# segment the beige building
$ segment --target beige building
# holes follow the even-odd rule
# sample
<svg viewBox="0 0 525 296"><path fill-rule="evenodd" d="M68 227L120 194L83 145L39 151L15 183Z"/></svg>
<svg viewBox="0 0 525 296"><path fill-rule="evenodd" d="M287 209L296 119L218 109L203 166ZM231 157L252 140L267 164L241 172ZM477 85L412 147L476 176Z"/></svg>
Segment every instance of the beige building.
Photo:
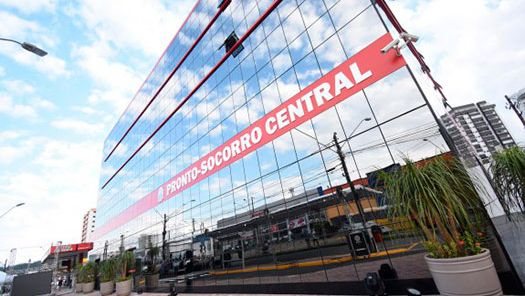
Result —
<svg viewBox="0 0 525 296"><path fill-rule="evenodd" d="M86 213L83 218L82 231L81 242L89 242L91 241L91 237L95 229L96 208L93 208L86 212Z"/></svg>

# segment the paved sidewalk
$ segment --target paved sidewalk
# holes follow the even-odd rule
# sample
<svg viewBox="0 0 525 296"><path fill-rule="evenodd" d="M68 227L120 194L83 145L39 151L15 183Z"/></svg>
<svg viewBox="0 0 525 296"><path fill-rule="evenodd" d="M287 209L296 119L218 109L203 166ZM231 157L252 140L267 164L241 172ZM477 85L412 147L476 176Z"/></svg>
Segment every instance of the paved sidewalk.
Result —
<svg viewBox="0 0 525 296"><path fill-rule="evenodd" d="M179 296L252 296L255 294L205 294L199 293L201 294L195 293L196 294L190 293L178 293ZM321 296L321 295L317 295L310 294L306 295L302 294L257 294L255 295L266 296ZM57 294L60 295L65 295L70 296L74 295L93 296L99 296L100 294L98 291L97 292L93 292L88 294L79 293L75 293L71 292L66 294ZM136 296L134 295L151 296L165 296L170 294L168 293L141 293L143 294L132 293L131 295ZM322 295L322 296L332 296L328 295ZM110 296L116 295L115 293ZM332 295L333 296L337 296L336 295Z"/></svg>

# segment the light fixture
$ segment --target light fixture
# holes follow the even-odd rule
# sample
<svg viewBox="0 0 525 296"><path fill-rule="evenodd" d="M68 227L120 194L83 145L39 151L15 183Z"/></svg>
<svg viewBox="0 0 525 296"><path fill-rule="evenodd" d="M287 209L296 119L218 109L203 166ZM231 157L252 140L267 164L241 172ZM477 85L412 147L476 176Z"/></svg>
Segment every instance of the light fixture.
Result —
<svg viewBox="0 0 525 296"><path fill-rule="evenodd" d="M0 214L0 218L1 218L7 214L8 213L15 208L22 206L26 203L23 202L21 203L19 203L15 205L10 208L5 212L1 215Z"/></svg>
<svg viewBox="0 0 525 296"><path fill-rule="evenodd" d="M20 42L12 39L6 38L0 38L0 41L4 41L11 42L18 44L24 49L37 55L41 57L47 55L47 52L33 44L26 42Z"/></svg>

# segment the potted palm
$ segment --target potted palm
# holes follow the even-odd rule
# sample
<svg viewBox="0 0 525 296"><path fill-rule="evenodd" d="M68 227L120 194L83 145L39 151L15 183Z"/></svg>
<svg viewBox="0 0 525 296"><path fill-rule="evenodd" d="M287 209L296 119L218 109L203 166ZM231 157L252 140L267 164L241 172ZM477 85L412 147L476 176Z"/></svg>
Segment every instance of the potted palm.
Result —
<svg viewBox="0 0 525 296"><path fill-rule="evenodd" d="M152 245L151 241L149 241L149 246L147 256L148 261L147 264L147 270L145 274L146 286L146 287L150 288L154 288L158 287L159 279L159 269L157 266L157 258L159 254L160 250L159 247L155 246Z"/></svg>
<svg viewBox="0 0 525 296"><path fill-rule="evenodd" d="M101 295L109 295L113 293L114 287L114 282L116 271L116 264L114 259L109 259L101 262L100 267L100 272L99 276L100 282L100 291Z"/></svg>
<svg viewBox="0 0 525 296"><path fill-rule="evenodd" d="M92 262L88 262L87 264L82 267L82 292L85 293L89 293L93 291L94 290L95 282L95 264Z"/></svg>
<svg viewBox="0 0 525 296"><path fill-rule="evenodd" d="M476 187L461 163L457 159L438 156L421 165L417 165L406 158L406 164L399 171L392 173L381 173L380 177L384 182L384 190L387 196L390 216L407 218L415 227L421 230L425 237L424 245L428 253L424 258L441 295L502 295L501 285L488 249L481 247L479 230L482 220L476 213L483 211L477 194Z"/></svg>
<svg viewBox="0 0 525 296"><path fill-rule="evenodd" d="M131 294L132 287L132 283L130 273L129 275L129 270L133 268L135 262L135 258L133 252L129 251L125 251L119 256L118 261L116 289L116 294L119 296L126 296Z"/></svg>
<svg viewBox="0 0 525 296"><path fill-rule="evenodd" d="M82 280L83 275L82 270L82 266L83 265L79 264L75 266L75 292L77 293L81 293L82 291L82 285L83 287Z"/></svg>
<svg viewBox="0 0 525 296"><path fill-rule="evenodd" d="M525 214L525 150L521 147L515 146L493 154L491 169L493 176L493 182L495 189L499 194L500 198L500 202L507 216L511 219L511 214L514 209L518 210L523 214Z"/></svg>

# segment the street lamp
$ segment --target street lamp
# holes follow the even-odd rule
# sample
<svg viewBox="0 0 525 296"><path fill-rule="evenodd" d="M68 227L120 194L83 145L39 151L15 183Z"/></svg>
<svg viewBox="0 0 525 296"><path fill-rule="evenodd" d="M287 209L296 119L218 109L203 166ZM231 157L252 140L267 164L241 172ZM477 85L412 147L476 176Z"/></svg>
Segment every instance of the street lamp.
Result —
<svg viewBox="0 0 525 296"><path fill-rule="evenodd" d="M23 202L21 203L19 203L9 209L1 215L0 214L0 218L1 218L11 211L12 210L17 207L23 206L25 203Z"/></svg>
<svg viewBox="0 0 525 296"><path fill-rule="evenodd" d="M365 117L367 118L363 118L356 126L347 138L348 140L349 141L353 136L357 130L364 121L371 121L371 118L369 117ZM350 145L348 141L349 152L356 167L357 172L360 178L361 178L361 174L355 158L354 154Z"/></svg>
<svg viewBox="0 0 525 296"><path fill-rule="evenodd" d="M4 38L0 38L0 41L4 41L11 42L18 44L24 49L37 55L41 57L47 55L47 52L41 49L35 45L27 42L20 42L12 39Z"/></svg>
<svg viewBox="0 0 525 296"><path fill-rule="evenodd" d="M361 124L365 121L370 121L371 119L370 117L366 117L361 120L350 134L348 137L349 138L351 138L357 130Z"/></svg>
<svg viewBox="0 0 525 296"><path fill-rule="evenodd" d="M432 141L426 138L425 138L421 140L425 141L423 142L428 142L434 146L439 150L443 150Z"/></svg>

